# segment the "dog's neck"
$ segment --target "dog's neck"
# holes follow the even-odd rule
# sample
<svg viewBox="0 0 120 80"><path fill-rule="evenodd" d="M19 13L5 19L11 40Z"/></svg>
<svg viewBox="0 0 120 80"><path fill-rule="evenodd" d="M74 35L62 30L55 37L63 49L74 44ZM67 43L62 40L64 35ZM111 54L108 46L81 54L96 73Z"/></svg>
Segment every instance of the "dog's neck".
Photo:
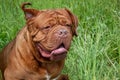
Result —
<svg viewBox="0 0 120 80"><path fill-rule="evenodd" d="M29 66L33 67L31 66L35 67L33 66L38 64L37 63L34 59L34 57L32 53L34 53L35 49L34 51L33 44L30 38L29 33L27 30L27 27L25 27L22 29L22 33L21 31L19 32L17 37L16 38L16 43L15 44L16 48L16 52L18 53L15 53L16 57L17 55L19 59L20 57L20 63L24 63L22 64L26 66L24 67L28 66L29 68ZM23 52L20 52L21 51Z"/></svg>

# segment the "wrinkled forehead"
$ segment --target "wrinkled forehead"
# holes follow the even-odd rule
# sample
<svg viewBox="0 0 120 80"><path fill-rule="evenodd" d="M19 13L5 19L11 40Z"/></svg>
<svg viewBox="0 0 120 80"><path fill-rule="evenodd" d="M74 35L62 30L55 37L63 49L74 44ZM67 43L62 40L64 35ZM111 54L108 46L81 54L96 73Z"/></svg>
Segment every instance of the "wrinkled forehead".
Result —
<svg viewBox="0 0 120 80"><path fill-rule="evenodd" d="M48 23L46 22L51 22L51 21L55 23L55 24L58 23L64 23L71 24L71 22L72 24L71 19L69 15L66 11L61 9L62 10L48 10L42 11L39 13L38 14L36 18L35 17L35 22L38 22L39 20L39 24Z"/></svg>

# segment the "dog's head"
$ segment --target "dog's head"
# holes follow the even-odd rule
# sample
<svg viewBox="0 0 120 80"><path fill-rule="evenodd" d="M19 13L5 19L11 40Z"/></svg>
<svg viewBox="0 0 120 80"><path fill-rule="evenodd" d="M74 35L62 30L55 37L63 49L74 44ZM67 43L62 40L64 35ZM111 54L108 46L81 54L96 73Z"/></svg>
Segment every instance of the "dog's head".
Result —
<svg viewBox="0 0 120 80"><path fill-rule="evenodd" d="M42 56L42 59L53 61L56 61L64 59L68 50L70 47L71 42L72 38L75 34L76 37L77 35L76 29L78 25L78 21L76 17L67 9L63 9L47 10L39 10L27 8L25 8L25 5L32 5L29 3L23 3L21 7L25 14L25 16L27 23L28 30L32 39L32 40L35 45L35 47L38 52L40 56L39 57L37 53L34 54L39 60Z"/></svg>

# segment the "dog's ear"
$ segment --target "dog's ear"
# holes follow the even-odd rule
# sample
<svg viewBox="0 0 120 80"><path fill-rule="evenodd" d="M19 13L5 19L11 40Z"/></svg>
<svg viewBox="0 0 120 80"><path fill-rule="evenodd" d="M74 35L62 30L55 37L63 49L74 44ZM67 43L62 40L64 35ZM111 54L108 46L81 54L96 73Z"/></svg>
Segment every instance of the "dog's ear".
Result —
<svg viewBox="0 0 120 80"><path fill-rule="evenodd" d="M21 7L24 12L26 20L30 19L30 18L34 17L38 14L39 10L33 9L25 8L26 5L31 5L31 3L27 2L26 2L22 4Z"/></svg>
<svg viewBox="0 0 120 80"><path fill-rule="evenodd" d="M78 34L77 33L78 21L77 17L74 15L73 15L71 11L65 8L65 9L69 15L70 15L73 26L72 25L73 35L77 36Z"/></svg>

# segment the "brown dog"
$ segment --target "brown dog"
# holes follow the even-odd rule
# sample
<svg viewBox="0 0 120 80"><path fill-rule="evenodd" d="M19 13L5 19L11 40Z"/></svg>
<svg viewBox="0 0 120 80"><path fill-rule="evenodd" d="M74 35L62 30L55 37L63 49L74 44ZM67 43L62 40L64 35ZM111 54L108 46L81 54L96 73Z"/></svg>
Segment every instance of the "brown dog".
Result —
<svg viewBox="0 0 120 80"><path fill-rule="evenodd" d="M49 10L45 10L41 11L34 9L25 8L25 5L30 5L30 3L24 3L21 7L25 14L26 22L26 24L24 28L18 33L17 37L4 48L0 54L0 69L1 69L4 80L68 80L68 79L67 75L62 75L60 74L62 69L63 69L65 58L69 49L72 38L75 35L77 35L76 30L78 23L78 21L76 17L67 9L61 9Z"/></svg>

